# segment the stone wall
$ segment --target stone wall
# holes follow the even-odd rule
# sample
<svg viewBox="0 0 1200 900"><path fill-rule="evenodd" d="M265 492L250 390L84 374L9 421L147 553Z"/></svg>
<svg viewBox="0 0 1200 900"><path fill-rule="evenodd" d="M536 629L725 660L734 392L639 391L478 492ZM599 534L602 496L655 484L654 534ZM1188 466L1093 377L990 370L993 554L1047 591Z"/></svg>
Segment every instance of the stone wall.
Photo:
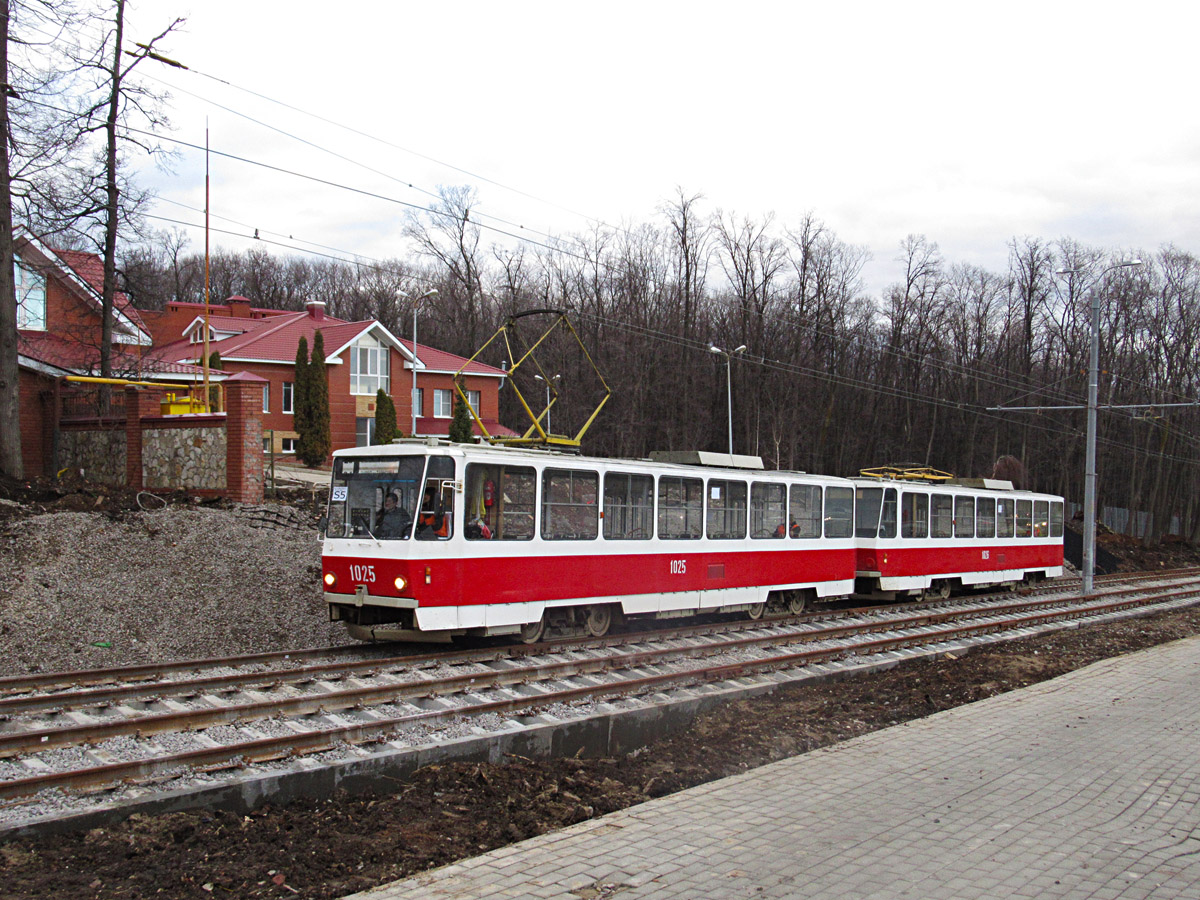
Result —
<svg viewBox="0 0 1200 900"><path fill-rule="evenodd" d="M142 433L142 470L144 487L148 489L167 489L223 491L227 485L227 440L225 427L145 428Z"/></svg>
<svg viewBox="0 0 1200 900"><path fill-rule="evenodd" d="M126 482L126 436L124 430L110 428L94 430L62 430L59 436L58 463L61 468L70 469L76 474L81 474L89 480L110 485L120 485Z"/></svg>

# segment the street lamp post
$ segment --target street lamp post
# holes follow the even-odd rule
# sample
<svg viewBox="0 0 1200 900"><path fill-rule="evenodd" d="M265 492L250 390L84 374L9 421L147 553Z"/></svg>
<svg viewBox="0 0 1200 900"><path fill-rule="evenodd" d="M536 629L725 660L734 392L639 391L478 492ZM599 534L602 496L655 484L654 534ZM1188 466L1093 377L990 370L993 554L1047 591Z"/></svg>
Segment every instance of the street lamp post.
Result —
<svg viewBox="0 0 1200 900"><path fill-rule="evenodd" d="M727 397L728 419L728 452L732 458L733 452L732 419L731 367L732 356L740 354L747 349L746 345L742 345L729 352L710 344L709 351L725 357L727 366Z"/></svg>
<svg viewBox="0 0 1200 900"><path fill-rule="evenodd" d="M538 373L533 376L536 380L545 382L546 398L546 425L545 429L547 434L550 434L551 430L550 422L551 382L556 382L561 378L561 374L555 374L547 379Z"/></svg>
<svg viewBox="0 0 1200 900"><path fill-rule="evenodd" d="M438 289L433 288L414 298L405 292L400 290L401 296L412 301L413 309L412 346L412 385L410 401L411 413L411 426L410 437L416 437L418 412L417 373L416 365L417 359L417 312L421 301L431 296L438 294Z"/></svg>
<svg viewBox="0 0 1200 900"><path fill-rule="evenodd" d="M1083 515L1083 553L1082 594L1086 596L1092 594L1094 581L1096 522L1096 456L1099 358L1099 334L1100 300L1099 292L1093 289L1090 305L1090 349L1085 470L1085 491ZM1108 272L1121 268L1139 267L1143 264L1139 258L1107 266L1098 276L1093 284L1102 280ZM1078 273L1080 269L1061 269L1056 274L1072 276Z"/></svg>

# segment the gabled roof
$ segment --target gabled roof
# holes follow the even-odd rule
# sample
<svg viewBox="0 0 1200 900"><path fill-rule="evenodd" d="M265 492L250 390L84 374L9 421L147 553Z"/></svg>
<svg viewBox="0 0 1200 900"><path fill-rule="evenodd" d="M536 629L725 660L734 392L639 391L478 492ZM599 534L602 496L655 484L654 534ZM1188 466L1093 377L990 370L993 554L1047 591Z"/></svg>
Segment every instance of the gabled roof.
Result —
<svg viewBox="0 0 1200 900"><path fill-rule="evenodd" d="M305 312L297 312L260 319L244 319L222 318L219 323L210 319L210 327L221 331L228 322L237 322L242 333L209 343L210 351L217 351L223 360L238 362L261 362L294 363L300 337L304 337L311 348L316 330L322 331L328 362L338 364L337 353L370 327L374 323L348 323L329 317L317 319ZM175 342L166 347L176 359L195 358L201 345L185 340ZM185 333L193 333L200 323L194 323Z"/></svg>
<svg viewBox="0 0 1200 900"><path fill-rule="evenodd" d="M417 368L429 372L453 374L458 372L468 361L466 357L417 343ZM473 360L465 369L464 374L503 378L507 374L504 370ZM411 340L400 339L403 354L411 360L413 344Z"/></svg>
<svg viewBox="0 0 1200 900"><path fill-rule="evenodd" d="M103 261L98 255L81 251L52 249L22 229L18 229L14 243L15 255L28 265L33 266L42 271L53 270L57 272L60 280L82 300L95 308L98 314L102 306L103 282ZM125 293L119 291L113 296L114 336L124 334L140 345L151 345L152 337L142 318Z"/></svg>
<svg viewBox="0 0 1200 900"><path fill-rule="evenodd" d="M97 296L102 296L104 271L103 259L96 254L82 251L68 250L55 250L56 255L93 289ZM127 295L121 291L114 293L114 310L127 318L142 331L148 333L148 329Z"/></svg>
<svg viewBox="0 0 1200 900"><path fill-rule="evenodd" d="M210 351L217 351L223 360L233 362L264 362L286 364L294 363L299 340L303 335L311 349L316 330L322 331L328 364L340 364L345 351L368 332L385 344L393 347L411 361L413 357L411 340L398 339L377 320L350 322L327 316L318 319L307 312L291 312L255 319L224 317L210 319L210 327L215 331L240 331L233 336L210 342ZM468 362L466 358L418 343L416 366L423 371L454 374ZM197 359L200 344L190 343L190 335L202 327L202 317L191 323L185 331L185 338L159 348L165 359ZM507 374L503 370L473 361L466 369L466 374L502 378Z"/></svg>

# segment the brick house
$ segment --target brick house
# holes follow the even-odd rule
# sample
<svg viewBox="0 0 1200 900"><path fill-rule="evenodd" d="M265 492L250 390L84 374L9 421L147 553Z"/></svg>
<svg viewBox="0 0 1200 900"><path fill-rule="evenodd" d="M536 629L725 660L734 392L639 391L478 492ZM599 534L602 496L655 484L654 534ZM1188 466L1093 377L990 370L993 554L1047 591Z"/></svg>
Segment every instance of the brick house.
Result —
<svg viewBox="0 0 1200 900"><path fill-rule="evenodd" d="M14 243L14 271L17 305L18 380L22 454L26 477L54 474L54 435L63 403L61 376L74 375L95 376L100 374L103 268L101 259L93 253L54 249L22 230L17 232ZM152 353L152 334L125 294L118 292L114 298L111 366L114 377L163 382L193 381L199 371L192 365L163 362ZM113 399L119 406L125 398L119 389Z"/></svg>
<svg viewBox="0 0 1200 900"><path fill-rule="evenodd" d="M310 353L317 330L322 332L327 363L332 449L369 445L374 435L377 390L381 387L393 398L399 429L407 436L412 430L412 372L417 371L417 436L448 435L453 406L453 376L468 362L465 358L426 346L396 337L378 320L348 322L325 315L325 303L310 301L302 313L254 307L247 298L235 296L208 306L209 350L219 353L225 374L250 373L264 379L262 419L265 451L293 454L297 435L292 422L295 361L300 337L306 338ZM154 337L155 355L172 363L194 363L203 356L205 304L172 302L162 312L139 311ZM499 368L472 362L463 373L463 385L490 434L515 434L499 424L499 390L506 373Z"/></svg>

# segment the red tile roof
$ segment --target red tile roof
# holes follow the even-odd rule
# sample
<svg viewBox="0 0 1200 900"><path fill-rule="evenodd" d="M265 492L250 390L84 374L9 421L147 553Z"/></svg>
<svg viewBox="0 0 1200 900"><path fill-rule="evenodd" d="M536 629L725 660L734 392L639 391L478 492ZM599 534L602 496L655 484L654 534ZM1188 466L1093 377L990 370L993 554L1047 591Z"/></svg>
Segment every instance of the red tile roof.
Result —
<svg viewBox="0 0 1200 900"><path fill-rule="evenodd" d="M91 287L98 296L102 296L104 268L102 258L96 254L82 251L54 249L54 253L73 270L75 274ZM135 326L148 333L148 328L138 312L124 292L117 291L114 296L114 309L130 320Z"/></svg>
<svg viewBox="0 0 1200 900"><path fill-rule="evenodd" d="M99 351L96 347L46 332L21 330L18 334L18 354L27 358L74 374L99 375ZM123 351L119 346L114 348L111 360L114 377L150 378L163 375L172 375L190 378L202 373L202 369L194 365L166 360L150 355L143 357Z"/></svg>
<svg viewBox="0 0 1200 900"><path fill-rule="evenodd" d="M318 320L307 312L292 312L256 319L225 317L209 322L213 330L241 330L241 334L210 343L210 349L220 353L222 359L236 362L249 360L286 363L294 363L299 340L303 335L311 349L316 330L322 331L326 357L337 356L363 334L380 324L374 320L348 322L328 316ZM455 373L467 362L466 358L418 343L418 358L426 371ZM165 359L195 359L199 351L198 345L182 340L160 347ZM466 374L500 377L505 375L503 370L478 362L472 362L465 370ZM411 340L400 339L399 343L409 352L412 347Z"/></svg>
<svg viewBox="0 0 1200 900"><path fill-rule="evenodd" d="M417 357L427 371L455 373L467 362L467 358L417 343ZM497 377L504 377L506 373L501 369L476 361L472 361L465 370L465 374L486 375ZM411 352L413 346L412 341L401 338L400 343Z"/></svg>

